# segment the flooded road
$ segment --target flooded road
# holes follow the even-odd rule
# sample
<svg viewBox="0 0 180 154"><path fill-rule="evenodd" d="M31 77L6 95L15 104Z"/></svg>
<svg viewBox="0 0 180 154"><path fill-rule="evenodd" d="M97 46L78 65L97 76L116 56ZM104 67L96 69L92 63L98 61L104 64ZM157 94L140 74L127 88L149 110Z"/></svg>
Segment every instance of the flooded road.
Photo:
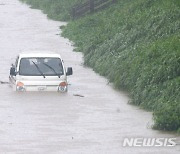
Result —
<svg viewBox="0 0 180 154"><path fill-rule="evenodd" d="M94 73L91 69L82 67L83 59L81 53L72 52L73 48L68 40L59 36L59 27L65 23L58 22L47 19L46 15L42 14L40 10L34 10L16 0L0 0L0 67L1 65L0 76L2 81L8 81L9 67L14 61L19 52L33 50L45 50L54 51L60 53L64 60L66 66L72 66L74 70L74 75L69 78L69 91L67 94L51 93L19 93L13 92L11 88L6 84L0 84L0 154L59 154L74 153L78 154L82 153L99 154L146 154L180 154L180 146L170 147L123 147L123 141L125 137L133 138L137 137L142 138L155 138L176 137L176 135L156 131L151 129L152 120L152 114L130 105L128 105L128 97L123 93L115 91L107 84L107 80ZM73 96L75 95L83 95L84 97Z"/></svg>

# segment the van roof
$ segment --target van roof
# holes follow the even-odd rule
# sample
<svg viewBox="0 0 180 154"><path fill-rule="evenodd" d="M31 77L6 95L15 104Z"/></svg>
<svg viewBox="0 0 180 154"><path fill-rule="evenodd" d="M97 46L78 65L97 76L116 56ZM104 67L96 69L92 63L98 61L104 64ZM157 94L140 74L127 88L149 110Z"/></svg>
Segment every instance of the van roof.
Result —
<svg viewBox="0 0 180 154"><path fill-rule="evenodd" d="M50 53L44 52L45 53L41 52L29 52L27 53L26 51L25 53L21 53L19 54L19 58L33 58L38 57L36 58L41 57L39 58L44 57L56 57L61 59L61 58L60 54L54 53L48 52Z"/></svg>

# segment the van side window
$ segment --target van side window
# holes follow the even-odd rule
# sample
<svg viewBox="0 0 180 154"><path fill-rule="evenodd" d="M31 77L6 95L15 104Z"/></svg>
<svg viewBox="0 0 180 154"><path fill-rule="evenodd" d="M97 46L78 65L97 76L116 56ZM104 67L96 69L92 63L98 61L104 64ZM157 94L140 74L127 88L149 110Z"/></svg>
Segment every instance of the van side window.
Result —
<svg viewBox="0 0 180 154"><path fill-rule="evenodd" d="M19 55L16 59L15 64L16 70L17 68L19 58Z"/></svg>

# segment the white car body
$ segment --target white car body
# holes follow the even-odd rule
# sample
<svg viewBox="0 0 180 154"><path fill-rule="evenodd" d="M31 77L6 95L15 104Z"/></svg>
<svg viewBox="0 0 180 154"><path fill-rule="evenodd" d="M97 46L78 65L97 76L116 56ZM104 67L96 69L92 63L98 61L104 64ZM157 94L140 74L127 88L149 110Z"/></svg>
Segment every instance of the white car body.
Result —
<svg viewBox="0 0 180 154"><path fill-rule="evenodd" d="M60 55L55 53L22 53L20 54L19 54L16 60L15 65L12 65L10 72L9 80L13 88L13 90L18 91L50 91L67 92L68 86L67 79L67 75L72 75L72 68L67 68L70 69L70 73L66 72L66 70L64 66L63 60L62 60ZM52 61L53 59L60 60L61 66L63 70L63 74L58 76L57 74L49 75L51 76L36 75L21 75L20 72L20 68L23 66L20 66L22 61L20 60L25 59L32 59L30 58L41 59L47 59ZM34 65L35 68L32 69L38 68L35 66ZM43 61L43 63L41 65L45 63ZM25 71L28 72L28 70Z"/></svg>

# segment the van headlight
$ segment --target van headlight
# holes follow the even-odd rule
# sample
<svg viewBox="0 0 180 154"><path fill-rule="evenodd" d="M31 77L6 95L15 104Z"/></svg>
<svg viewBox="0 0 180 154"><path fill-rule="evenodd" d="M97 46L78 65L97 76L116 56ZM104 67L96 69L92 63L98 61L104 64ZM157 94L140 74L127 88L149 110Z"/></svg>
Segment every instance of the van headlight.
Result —
<svg viewBox="0 0 180 154"><path fill-rule="evenodd" d="M62 82L59 84L58 91L63 92L67 92L67 83L66 82Z"/></svg>
<svg viewBox="0 0 180 154"><path fill-rule="evenodd" d="M25 91L25 88L23 83L21 82L17 82L16 89L18 91Z"/></svg>

